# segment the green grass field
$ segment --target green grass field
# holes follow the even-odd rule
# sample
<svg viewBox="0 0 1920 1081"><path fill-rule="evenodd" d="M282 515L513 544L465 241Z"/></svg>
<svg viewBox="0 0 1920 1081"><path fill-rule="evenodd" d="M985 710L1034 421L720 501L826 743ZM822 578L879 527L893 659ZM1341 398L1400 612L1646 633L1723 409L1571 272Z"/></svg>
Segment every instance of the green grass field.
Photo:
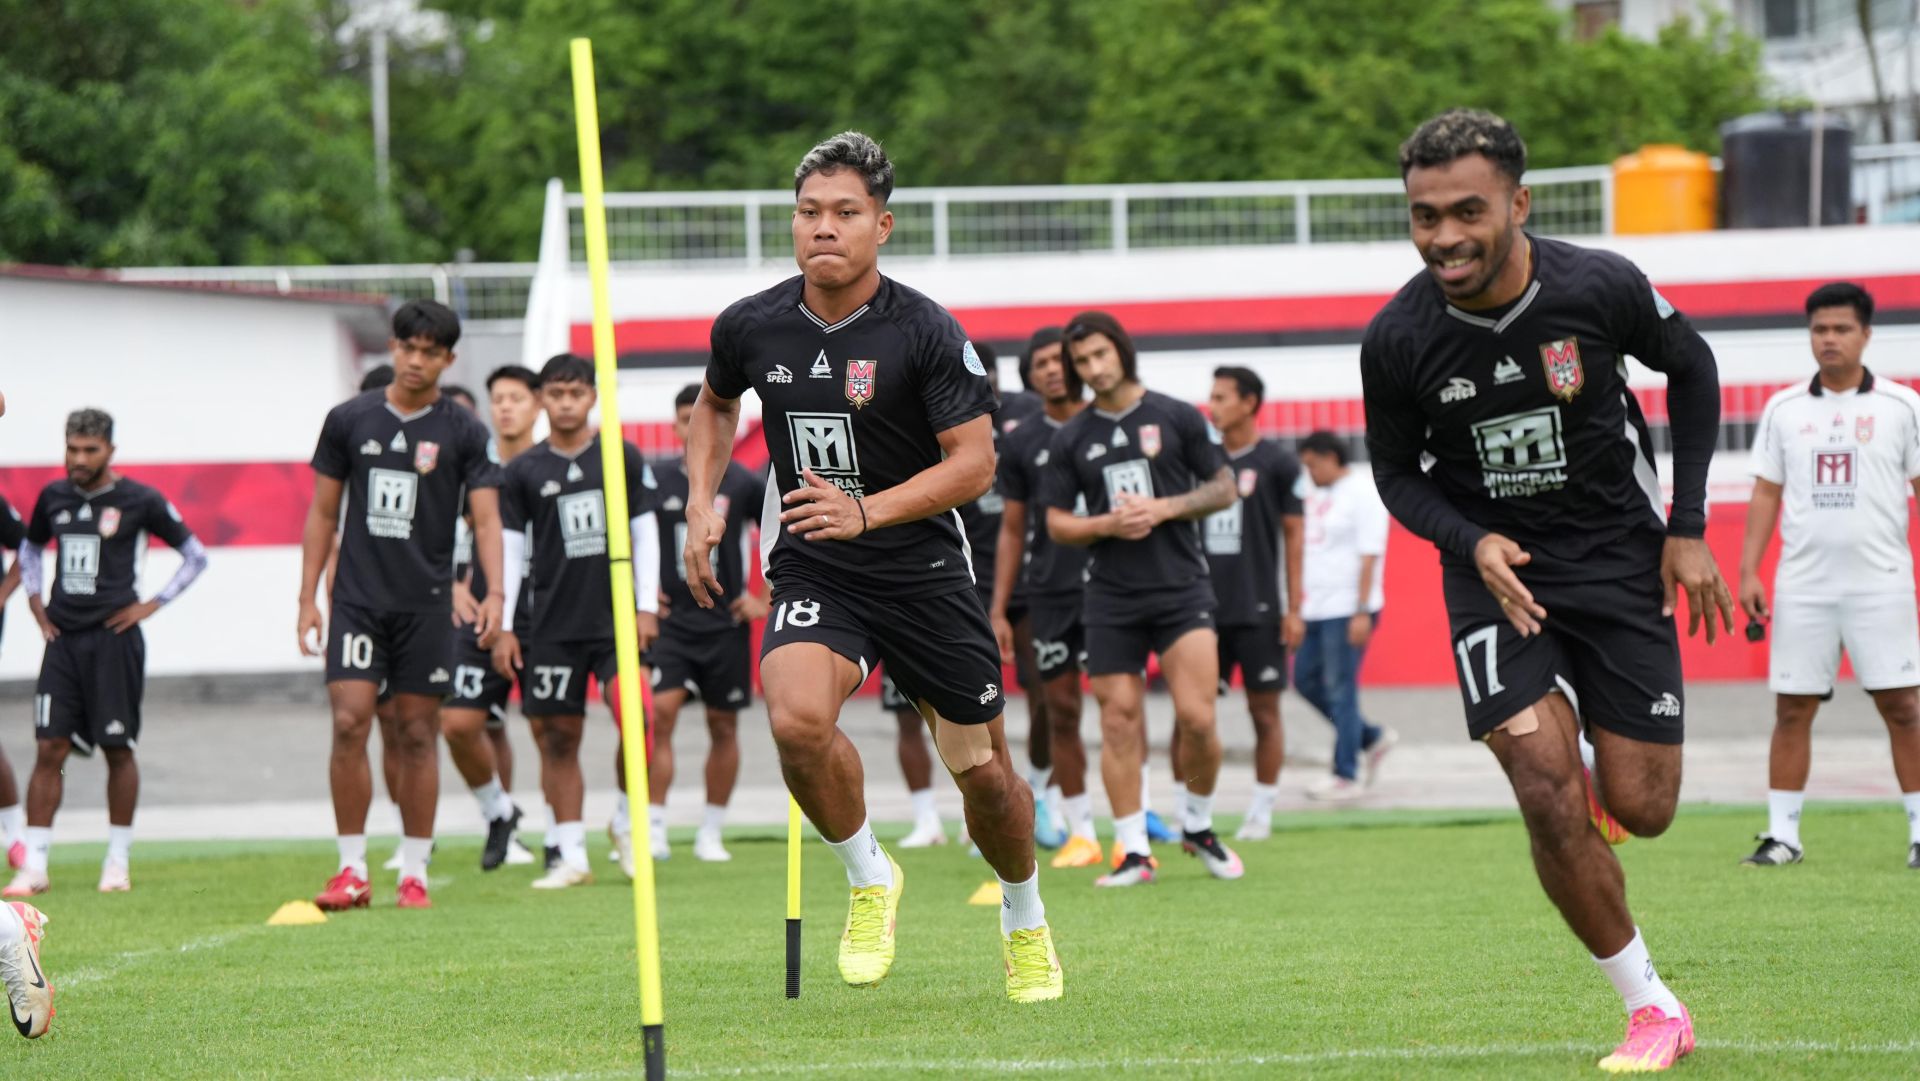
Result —
<svg viewBox="0 0 1920 1081"><path fill-rule="evenodd" d="M971 1077L998 1070L1037 1076L1589 1077L1624 1025L1617 999L1536 888L1518 820L1510 815L1357 814L1284 816L1274 841L1242 847L1248 878L1220 884L1173 852L1156 887L1096 893L1088 871L1043 873L1044 890L1068 980L1064 1002L1016 1008L1002 998L996 910L964 903L990 872L954 848L900 854L908 875L896 969L878 989L858 992L839 984L833 962L846 896L840 868L817 842L807 849L805 978L800 1001L783 998L784 847L769 833L733 837L734 863L702 866L682 850L659 870L669 1069L672 1076ZM331 869L331 844L146 844L135 849L135 894L93 893L98 847L57 849L45 963L58 991L55 1028L42 1041L0 1040L0 1078L620 1078L641 1076L629 890L609 864L597 885L555 896L531 893L525 868L479 873L476 841L444 844L435 862L435 912L393 910L389 875L377 872L376 908L311 927L265 927L278 903L311 893ZM1920 1072L1920 874L1903 867L1904 824L1895 808L1816 807L1808 815L1809 864L1772 873L1738 868L1758 813L1688 807L1668 837L1622 848L1634 904L1664 976L1693 1010L1701 1042L1683 1077L1911 1077Z"/></svg>

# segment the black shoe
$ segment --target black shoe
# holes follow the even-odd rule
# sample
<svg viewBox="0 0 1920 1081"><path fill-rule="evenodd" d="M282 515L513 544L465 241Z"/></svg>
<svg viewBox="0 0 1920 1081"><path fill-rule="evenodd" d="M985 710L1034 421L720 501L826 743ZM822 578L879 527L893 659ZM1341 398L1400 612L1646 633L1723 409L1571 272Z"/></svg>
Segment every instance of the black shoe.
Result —
<svg viewBox="0 0 1920 1081"><path fill-rule="evenodd" d="M1920 870L1920 841L1911 845L1909 859L1907 865L1910 869Z"/></svg>
<svg viewBox="0 0 1920 1081"><path fill-rule="evenodd" d="M1802 849L1763 834L1758 836L1760 843L1755 852L1741 861L1743 865L1760 866L1775 866L1801 863L1803 858ZM1915 846L1916 855L1920 855L1920 846Z"/></svg>
<svg viewBox="0 0 1920 1081"><path fill-rule="evenodd" d="M509 847L522 814L516 805L507 818L489 820L487 837L480 865L483 871L492 871L503 864L508 854Z"/></svg>
<svg viewBox="0 0 1920 1081"><path fill-rule="evenodd" d="M556 845L545 845L544 850L544 870L550 872L558 866L561 860L560 848Z"/></svg>

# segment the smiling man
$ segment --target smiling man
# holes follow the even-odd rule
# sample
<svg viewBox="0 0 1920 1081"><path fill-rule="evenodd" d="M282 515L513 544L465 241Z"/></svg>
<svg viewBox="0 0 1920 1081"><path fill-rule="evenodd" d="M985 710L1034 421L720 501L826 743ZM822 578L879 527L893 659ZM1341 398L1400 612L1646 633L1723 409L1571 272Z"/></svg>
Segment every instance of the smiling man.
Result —
<svg viewBox="0 0 1920 1081"><path fill-rule="evenodd" d="M1599 1065L1609 1071L1666 1069L1694 1047L1691 1018L1660 979L1626 904L1623 873L1607 842L1662 833L1673 819L1679 789L1684 689L1673 613L1680 588L1688 594L1690 632L1732 627L1731 596L1703 540L1707 469L1718 431L1719 397L1715 361L1704 341L1632 264L1617 255L1537 238L1524 231L1530 205L1524 144L1509 123L1486 112L1453 109L1422 124L1399 150L1414 243L1426 265L1369 324L1361 350L1368 442L1380 496L1397 519L1440 549L1452 640L1470 736L1486 742L1511 780L1543 888L1623 998L1629 1017L1627 1040ZM1645 418L1626 386L1626 355L1667 374L1676 492L1671 516L1664 507ZM1590 782L1584 773L1578 739L1584 724L1596 754Z"/></svg>
<svg viewBox="0 0 1920 1081"><path fill-rule="evenodd" d="M851 900L838 966L849 985L870 987L890 972L904 874L873 836L864 802L862 760L838 726L840 707L880 662L931 728L935 749L962 792L969 832L1001 881L1006 992L1014 1002L1058 999L1063 981L1039 895L1031 792L1013 768L1004 733L999 650L974 584L957 506L982 497L993 481L993 387L977 352L945 308L878 272L878 251L891 232L892 165L877 142L847 131L813 147L795 170L794 252L802 274L730 306L712 326L712 356L688 426L685 566L689 591L702 608L726 602L710 555L728 527L714 505L739 421L741 397L750 387L760 395L773 474L762 520L763 563L773 588L760 666L771 726L787 787L846 868Z"/></svg>

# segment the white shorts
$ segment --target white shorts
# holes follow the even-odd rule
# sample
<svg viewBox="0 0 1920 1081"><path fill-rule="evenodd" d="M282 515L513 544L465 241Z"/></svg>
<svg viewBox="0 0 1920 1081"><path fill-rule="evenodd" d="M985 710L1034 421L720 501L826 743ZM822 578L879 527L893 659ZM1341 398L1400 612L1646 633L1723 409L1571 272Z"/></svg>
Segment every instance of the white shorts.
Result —
<svg viewBox="0 0 1920 1081"><path fill-rule="evenodd" d="M1769 687L1776 694L1825 695L1833 690L1843 645L1862 687L1870 691L1920 686L1920 619L1913 592L1830 597L1776 596L1772 615Z"/></svg>

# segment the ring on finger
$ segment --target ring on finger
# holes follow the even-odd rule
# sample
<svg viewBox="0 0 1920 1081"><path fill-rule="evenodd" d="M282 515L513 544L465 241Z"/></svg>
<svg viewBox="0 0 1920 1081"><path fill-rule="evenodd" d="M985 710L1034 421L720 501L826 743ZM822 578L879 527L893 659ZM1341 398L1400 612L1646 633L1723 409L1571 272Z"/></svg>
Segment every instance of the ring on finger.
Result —
<svg viewBox="0 0 1920 1081"><path fill-rule="evenodd" d="M1511 605L1511 599L1503 596L1498 598L1499 604L1503 610L1509 608Z"/></svg>

